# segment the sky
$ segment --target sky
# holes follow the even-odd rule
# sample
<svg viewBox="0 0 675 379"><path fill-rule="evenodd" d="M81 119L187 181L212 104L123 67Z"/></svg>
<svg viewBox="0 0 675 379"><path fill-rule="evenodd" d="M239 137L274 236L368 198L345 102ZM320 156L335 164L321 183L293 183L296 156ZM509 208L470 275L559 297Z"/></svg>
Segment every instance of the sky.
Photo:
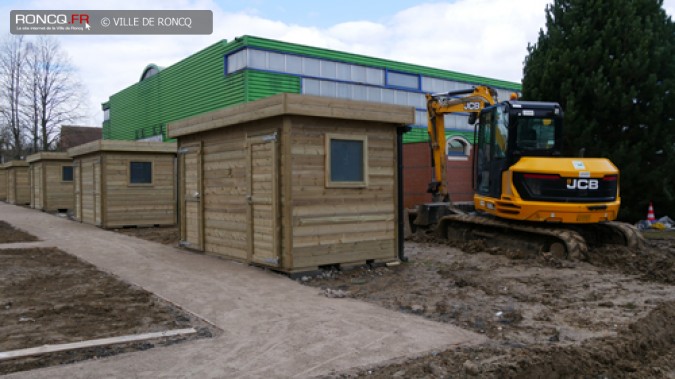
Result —
<svg viewBox="0 0 675 379"><path fill-rule="evenodd" d="M88 106L86 124L100 127L102 120L101 104L113 94L137 82L144 68L151 63L161 66L168 66L220 40L230 40L245 34L405 62L520 83L528 44L536 42L539 31L545 24L545 6L553 0L479 0L425 1L401 0L375 1L351 0L329 1L287 0L100 0L96 1L74 0L22 0L0 2L0 11L8 21L11 10L91 10L96 9L135 10L145 9L212 10L214 27L212 35L186 36L57 36L87 90ZM671 17L675 14L675 0L664 0L664 8ZM1 24L0 34L9 35L9 22Z"/></svg>

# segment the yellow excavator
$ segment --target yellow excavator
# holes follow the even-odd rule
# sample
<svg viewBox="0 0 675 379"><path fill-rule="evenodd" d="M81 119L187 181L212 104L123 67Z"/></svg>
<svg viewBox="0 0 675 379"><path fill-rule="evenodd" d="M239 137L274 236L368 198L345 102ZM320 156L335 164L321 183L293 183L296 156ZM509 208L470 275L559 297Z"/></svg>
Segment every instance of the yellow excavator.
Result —
<svg viewBox="0 0 675 379"><path fill-rule="evenodd" d="M419 226L433 225L444 238L464 240L480 238L492 245L553 253L556 257L585 258L589 247L613 244L640 247L643 239L635 228L625 223L615 222L620 204L619 187L619 170L606 158L573 158L561 157L563 132L563 111L558 103L519 101L513 96L509 101L497 102L496 90L483 86L477 86L470 89L436 94L427 94L428 128L435 176L427 189L432 195L432 202L418 206L414 223ZM474 130L473 165L474 213L466 213L454 207L448 196L446 166L447 158L444 116L452 113L469 113L469 124L475 124Z"/></svg>

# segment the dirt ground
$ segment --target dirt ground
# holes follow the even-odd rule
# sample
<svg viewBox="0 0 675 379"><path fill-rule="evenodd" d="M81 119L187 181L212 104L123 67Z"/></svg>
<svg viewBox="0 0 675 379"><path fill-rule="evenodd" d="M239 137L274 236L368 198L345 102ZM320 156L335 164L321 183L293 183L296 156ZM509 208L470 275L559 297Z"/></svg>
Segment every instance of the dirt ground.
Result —
<svg viewBox="0 0 675 379"><path fill-rule="evenodd" d="M460 326L487 335L491 341L479 347L435 352L429 355L370 369L332 375L337 378L360 377L387 378L469 376L496 378L615 377L658 378L675 378L675 285L675 240L652 241L644 252L636 252L618 246L591 251L589 262L560 261L550 257L531 259L508 258L498 249L483 248L477 243L461 246L464 251L428 237L406 242L406 253L411 261L396 267L363 268L348 272L328 272L317 278L305 278L304 284L316 287L321 294L332 297L351 297L378 304L385 307Z"/></svg>
<svg viewBox="0 0 675 379"><path fill-rule="evenodd" d="M9 224L4 221L0 220L0 243L7 243L26 242L37 241L36 237L22 230L14 228L13 226Z"/></svg>
<svg viewBox="0 0 675 379"><path fill-rule="evenodd" d="M0 374L107 356L130 351L144 350L157 346L167 345L197 338L210 337L218 332L216 328L144 290L126 283L109 274L100 271L93 266L55 248L26 248L22 249L0 249L0 345L0 351L4 351L104 338L193 327L198 330L196 334L56 353L27 358L0 361ZM0 228L0 236L4 235L4 228Z"/></svg>
<svg viewBox="0 0 675 379"><path fill-rule="evenodd" d="M650 239L646 250L636 251L616 246L591 250L588 262L560 260L549 256L528 259L497 248L489 248L479 242L454 246L431 237L417 236L405 244L409 262L393 267L361 268L350 271L329 271L316 278L305 277L300 280L305 285L316 287L319 296L356 298L391 309L457 325L487 335L489 342L478 347L446 350L366 369L332 374L331 378L367 377L372 378L442 378L449 377L520 378L593 377L675 378L675 254L675 239ZM154 230L124 229L124 233L175 244L168 228Z"/></svg>

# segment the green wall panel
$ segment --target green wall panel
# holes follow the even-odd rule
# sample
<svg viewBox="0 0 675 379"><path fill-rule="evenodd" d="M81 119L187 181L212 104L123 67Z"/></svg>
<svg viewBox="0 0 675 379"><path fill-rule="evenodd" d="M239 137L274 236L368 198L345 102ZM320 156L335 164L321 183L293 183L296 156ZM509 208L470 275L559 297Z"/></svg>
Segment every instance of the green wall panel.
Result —
<svg viewBox="0 0 675 379"><path fill-rule="evenodd" d="M111 96L108 104L110 108L110 120L103 124L105 138L112 139L131 140L148 137L162 133L166 139L165 125L170 122L231 105L255 100L284 92L300 93L300 78L290 75L276 74L246 70L226 76L224 74L224 43L217 43L163 70L159 73L133 85Z"/></svg>

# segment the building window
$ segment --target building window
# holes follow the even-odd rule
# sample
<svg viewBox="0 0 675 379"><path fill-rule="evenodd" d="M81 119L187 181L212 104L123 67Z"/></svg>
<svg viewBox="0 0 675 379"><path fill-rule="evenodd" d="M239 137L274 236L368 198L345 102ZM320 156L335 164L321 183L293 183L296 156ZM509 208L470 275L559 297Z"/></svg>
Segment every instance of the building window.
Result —
<svg viewBox="0 0 675 379"><path fill-rule="evenodd" d="M471 149L471 144L463 137L456 136L448 139L446 146L446 151L448 160L467 160L470 155Z"/></svg>
<svg viewBox="0 0 675 379"><path fill-rule="evenodd" d="M417 108L421 108L425 107L425 98L423 94L400 90L390 89L358 84L338 83L331 81L316 79L302 78L302 93L321 96L342 98L356 100L381 102L407 106L414 106ZM424 113L424 120L420 125L426 125L426 113Z"/></svg>
<svg viewBox="0 0 675 379"><path fill-rule="evenodd" d="M129 177L129 184L152 184L152 162L139 162L133 161L130 162Z"/></svg>
<svg viewBox="0 0 675 379"><path fill-rule="evenodd" d="M384 70L382 69L338 62L330 60L314 58L254 49L245 49L226 56L225 61L225 73L229 74L247 68L305 76L350 82L355 82L373 85L384 85Z"/></svg>
<svg viewBox="0 0 675 379"><path fill-rule="evenodd" d="M62 166L62 181L65 182L72 182L73 180L73 167L71 166Z"/></svg>
<svg viewBox="0 0 675 379"><path fill-rule="evenodd" d="M367 143L367 136L362 136L326 134L326 187L349 188L361 188L366 187L368 182Z"/></svg>
<svg viewBox="0 0 675 379"><path fill-rule="evenodd" d="M227 73L232 73L242 69L247 66L248 58L248 50L242 50L238 52L227 56L226 63Z"/></svg>
<svg viewBox="0 0 675 379"><path fill-rule="evenodd" d="M110 110L111 109L107 108L103 110L104 116L104 121L108 121L110 118Z"/></svg>
<svg viewBox="0 0 675 379"><path fill-rule="evenodd" d="M397 87L409 88L414 89L419 89L420 85L420 79L418 75L399 73L400 72L387 71L387 85Z"/></svg>

